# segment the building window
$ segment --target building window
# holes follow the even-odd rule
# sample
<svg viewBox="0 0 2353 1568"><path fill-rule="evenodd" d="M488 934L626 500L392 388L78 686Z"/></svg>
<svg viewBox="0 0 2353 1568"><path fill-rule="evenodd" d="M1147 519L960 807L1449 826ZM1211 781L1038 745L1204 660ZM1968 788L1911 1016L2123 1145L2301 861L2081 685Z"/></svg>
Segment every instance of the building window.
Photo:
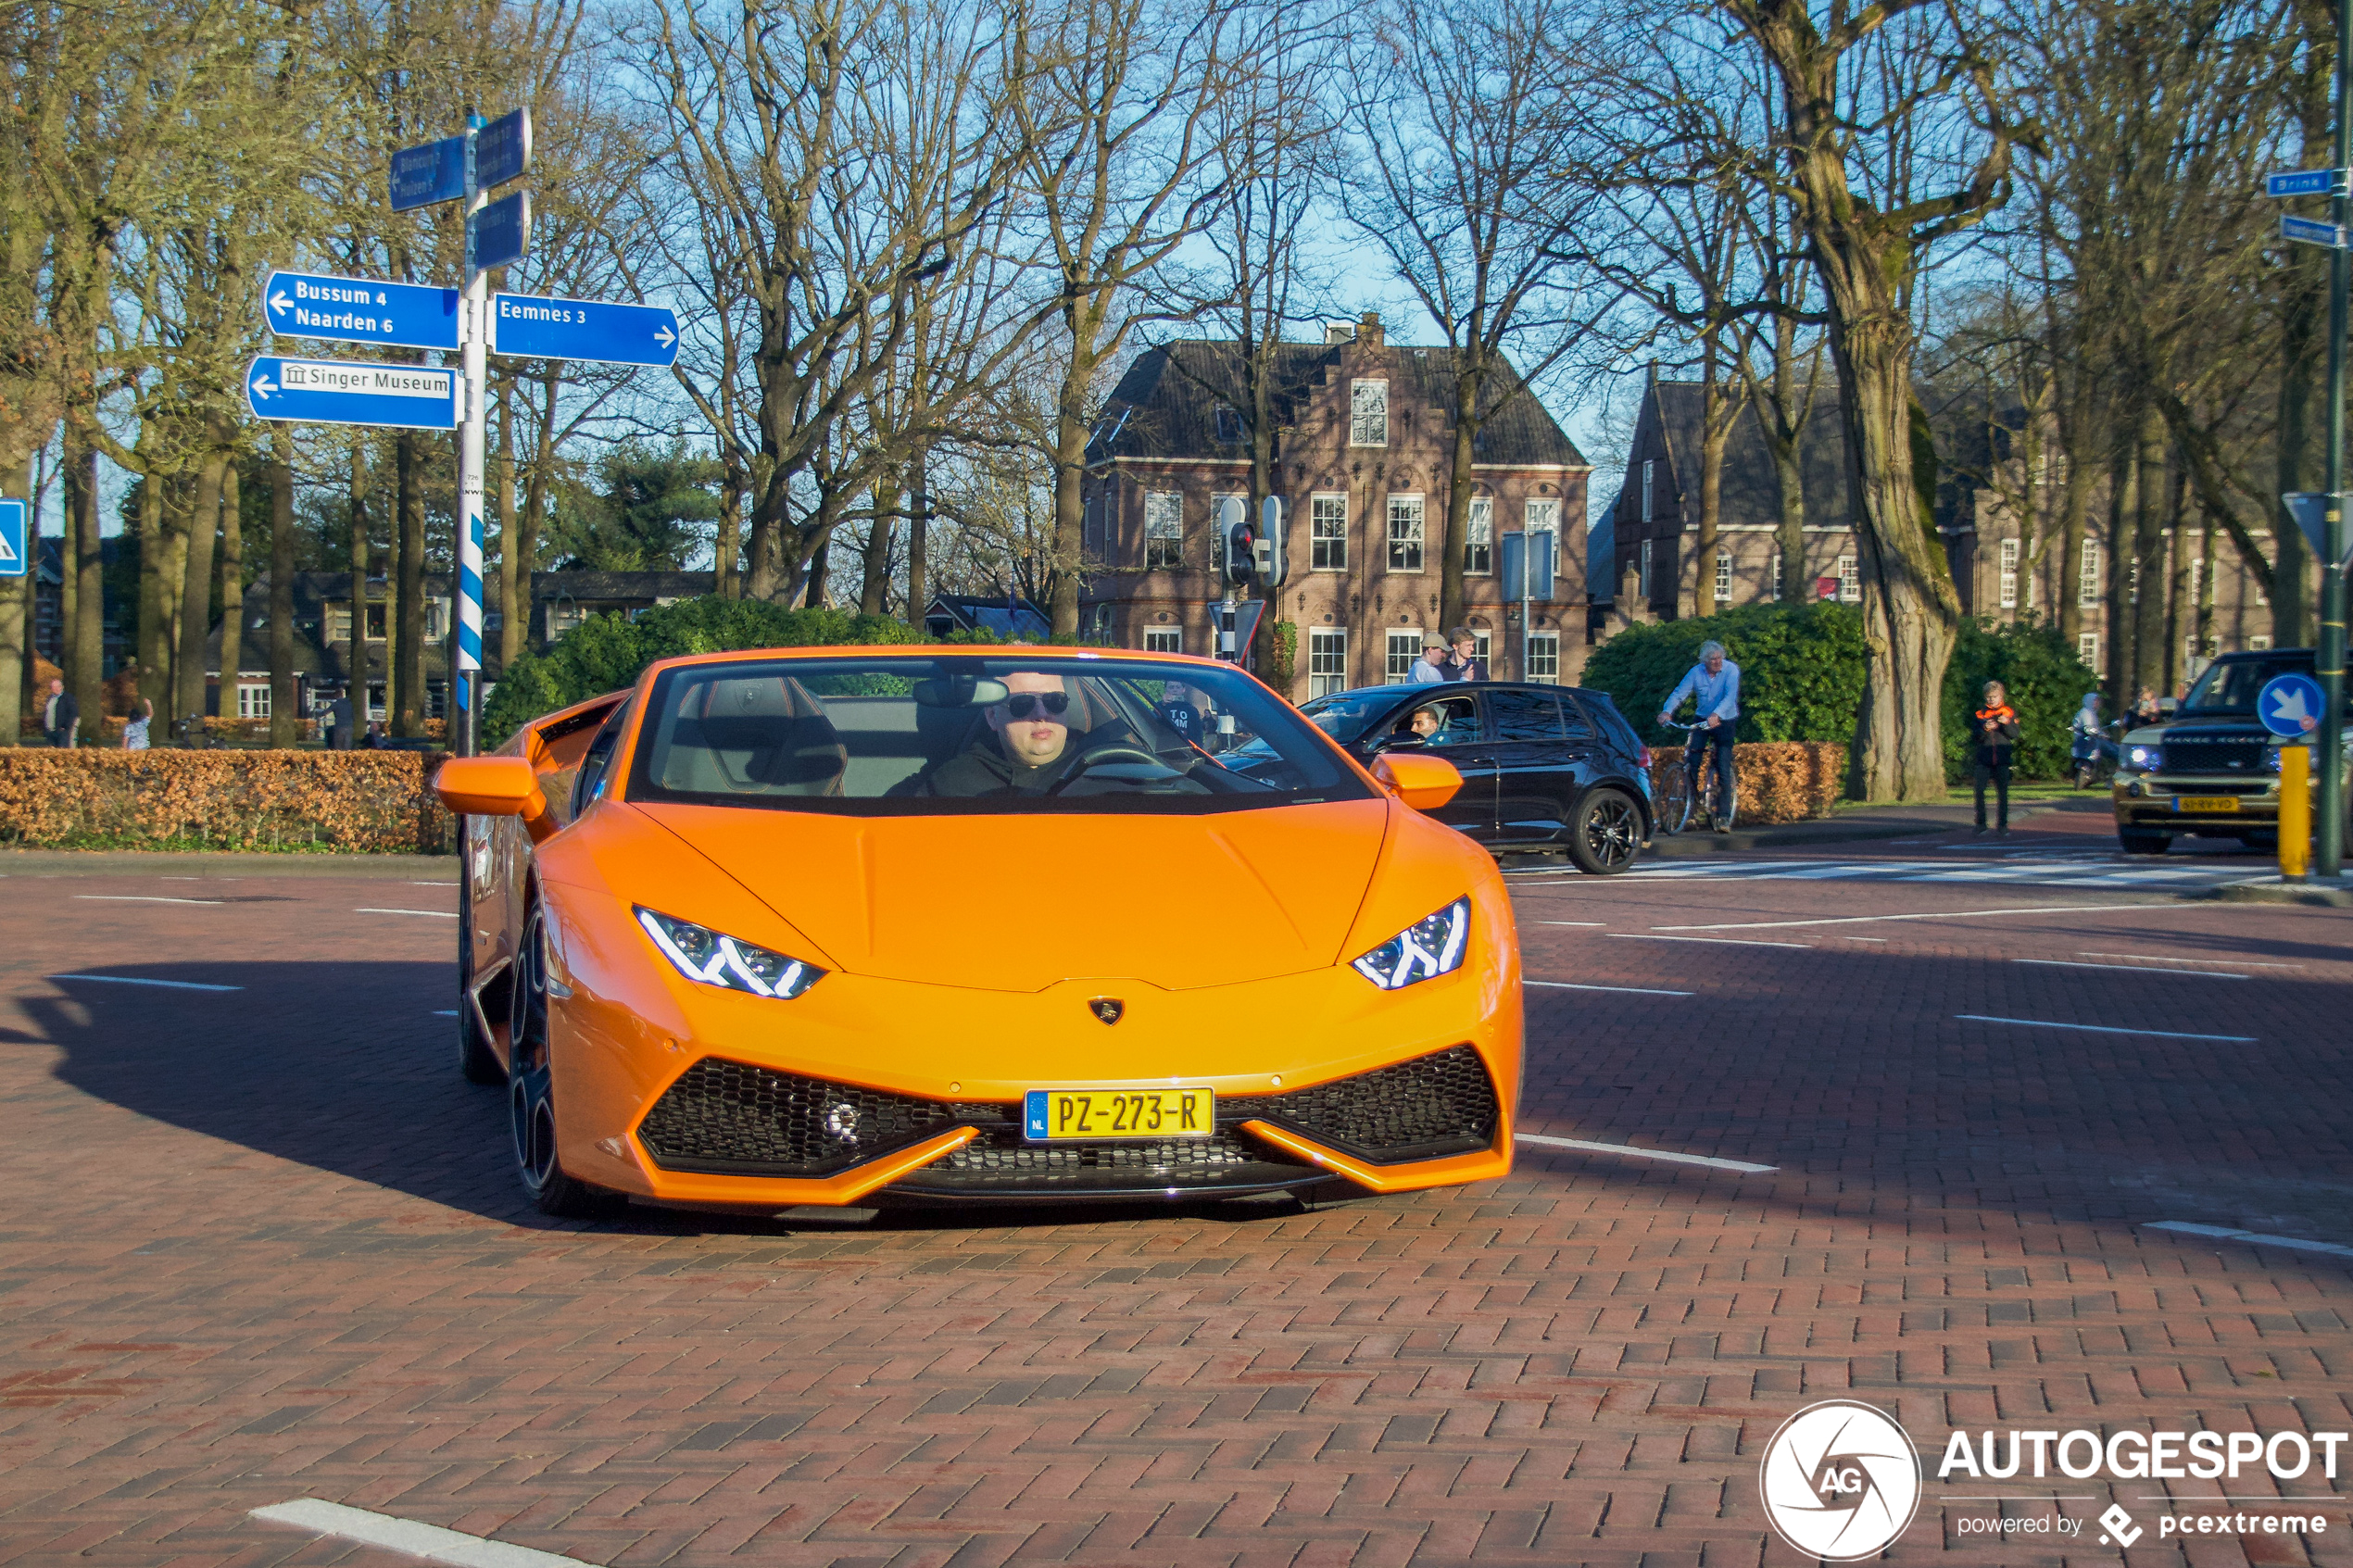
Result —
<svg viewBox="0 0 2353 1568"><path fill-rule="evenodd" d="M1384 380L1356 380L1352 383L1352 403L1350 445L1361 446L1386 446L1388 443L1388 382Z"/></svg>
<svg viewBox="0 0 2353 1568"><path fill-rule="evenodd" d="M1214 417L1216 438L1220 443L1232 444L1240 442L1243 437L1242 422L1238 410L1229 406L1221 404L1216 408Z"/></svg>
<svg viewBox="0 0 2353 1568"><path fill-rule="evenodd" d="M2141 561L2135 557L2128 561L2127 590L2129 603L2137 606L2140 598Z"/></svg>
<svg viewBox="0 0 2353 1568"><path fill-rule="evenodd" d="M1714 593L1718 604L1729 602L1732 581L1732 557L1730 551L1719 549L1716 556L1714 580Z"/></svg>
<svg viewBox="0 0 2353 1568"><path fill-rule="evenodd" d="M1639 565L1639 596L1646 600L1653 597L1654 541L1645 538L1640 544Z"/></svg>
<svg viewBox="0 0 2353 1568"><path fill-rule="evenodd" d="M1389 500L1389 543L1388 570L1396 572L1420 572L1423 569L1423 551L1425 533L1424 499L1419 495L1391 495Z"/></svg>
<svg viewBox="0 0 2353 1568"><path fill-rule="evenodd" d="M2203 586L2203 560L2194 558L2188 561L2187 600L2194 608L2200 604Z"/></svg>
<svg viewBox="0 0 2353 1568"><path fill-rule="evenodd" d="M1182 497L1180 493L1154 492L1146 494L1144 511L1145 532L1145 570L1178 568L1182 563Z"/></svg>
<svg viewBox="0 0 2353 1568"><path fill-rule="evenodd" d="M1414 664L1421 656L1425 644L1423 633L1417 628L1390 630L1387 634L1384 677L1387 684L1403 684L1411 677Z"/></svg>
<svg viewBox="0 0 2353 1568"><path fill-rule="evenodd" d="M1998 606L2005 609L2016 609L2018 603L2018 571L2020 560L2020 541L2007 538L1999 543Z"/></svg>
<svg viewBox="0 0 2353 1568"><path fill-rule="evenodd" d="M1558 577L1562 568L1560 542L1557 536L1558 529L1559 503L1556 499L1530 499L1524 504L1523 525L1527 533L1554 533L1553 548L1554 576Z"/></svg>
<svg viewBox="0 0 2353 1568"><path fill-rule="evenodd" d="M1775 602L1780 601L1784 594L1784 562L1782 553L1777 546L1769 554L1768 588L1769 598Z"/></svg>
<svg viewBox="0 0 2353 1568"><path fill-rule="evenodd" d="M1642 521L1646 523L1652 521L1655 516L1654 500L1654 481L1655 460L1647 459L1642 463Z"/></svg>
<svg viewBox="0 0 2353 1568"><path fill-rule="evenodd" d="M2250 651L2268 651L2271 646L2271 638L2267 635L2253 635L2248 638L2248 647Z"/></svg>
<svg viewBox="0 0 2353 1568"><path fill-rule="evenodd" d="M384 641L386 635L386 604L379 601L367 604L365 621L367 641Z"/></svg>
<svg viewBox="0 0 2353 1568"><path fill-rule="evenodd" d="M1333 694L1348 689L1347 662L1347 633L1345 628L1310 628L1308 635L1309 650L1309 694L1311 697Z"/></svg>
<svg viewBox="0 0 2353 1568"><path fill-rule="evenodd" d="M367 716L372 720L381 720L386 717L386 687L382 684L374 684L368 686L367 704Z"/></svg>
<svg viewBox="0 0 2353 1568"><path fill-rule="evenodd" d="M1244 517L1248 517L1248 496L1242 494L1213 494L1210 497L1210 534L1209 554L1213 571L1222 574L1227 571L1227 541L1225 529L1220 524L1222 503L1228 499L1235 501L1238 512Z"/></svg>
<svg viewBox="0 0 2353 1568"><path fill-rule="evenodd" d="M1347 502L1344 495L1318 494L1311 498L1311 568L1321 571L1342 571L1347 567Z"/></svg>
<svg viewBox="0 0 2353 1568"><path fill-rule="evenodd" d="M271 686L265 684L240 684L237 688L237 716L241 719L266 719L271 716Z"/></svg>
<svg viewBox="0 0 2353 1568"><path fill-rule="evenodd" d="M2099 638L2096 633L2085 632L2079 634L2078 645L2079 659L2088 667L2097 669L2099 661Z"/></svg>
<svg viewBox="0 0 2353 1568"><path fill-rule="evenodd" d="M2096 607L2100 602L2100 546L2096 541L2087 539L2082 543L2079 568L2078 602L2081 607Z"/></svg>
<svg viewBox="0 0 2353 1568"><path fill-rule="evenodd" d="M1858 602L1863 598L1857 558L1849 556L1838 558L1839 597L1843 602Z"/></svg>
<svg viewBox="0 0 2353 1568"><path fill-rule="evenodd" d="M1182 628L1172 627L1150 627L1144 631L1143 651L1154 653L1182 654Z"/></svg>
<svg viewBox="0 0 2353 1568"><path fill-rule="evenodd" d="M1475 496L1471 498L1465 546L1465 575L1491 575L1493 570L1492 556L1492 532L1493 504L1491 496Z"/></svg>
<svg viewBox="0 0 2353 1568"><path fill-rule="evenodd" d="M1528 637L1528 680L1556 684L1559 677L1559 633L1555 632L1536 632Z"/></svg>

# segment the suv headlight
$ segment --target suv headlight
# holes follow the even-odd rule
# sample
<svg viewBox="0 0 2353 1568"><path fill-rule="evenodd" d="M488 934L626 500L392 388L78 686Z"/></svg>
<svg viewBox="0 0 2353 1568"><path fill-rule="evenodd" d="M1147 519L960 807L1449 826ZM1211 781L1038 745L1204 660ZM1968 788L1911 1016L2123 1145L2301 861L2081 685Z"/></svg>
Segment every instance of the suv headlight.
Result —
<svg viewBox="0 0 2353 1568"><path fill-rule="evenodd" d="M2128 748L2126 758L2129 768L2146 771L2158 766L2160 754L2158 746L2135 746Z"/></svg>
<svg viewBox="0 0 2353 1568"><path fill-rule="evenodd" d="M827 972L807 963L695 924L635 906L635 918L660 952L687 978L717 987L783 998L798 997Z"/></svg>
<svg viewBox="0 0 2353 1568"><path fill-rule="evenodd" d="M1466 896L1414 923L1381 945L1353 960L1353 966L1365 978L1384 990L1393 990L1459 969L1466 953L1471 904Z"/></svg>

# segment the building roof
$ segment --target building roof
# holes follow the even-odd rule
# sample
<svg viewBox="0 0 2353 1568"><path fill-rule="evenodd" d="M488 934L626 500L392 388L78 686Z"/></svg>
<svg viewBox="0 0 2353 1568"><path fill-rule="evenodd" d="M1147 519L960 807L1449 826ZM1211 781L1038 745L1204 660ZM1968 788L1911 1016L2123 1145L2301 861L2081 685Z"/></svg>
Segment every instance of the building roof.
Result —
<svg viewBox="0 0 2353 1568"><path fill-rule="evenodd" d="M1025 598L1010 604L1002 597L935 594L929 601L925 618L927 630L937 633L949 630L983 630L1010 640L1042 643L1051 636L1051 621L1029 601ZM934 621L946 621L946 626L934 626Z"/></svg>
<svg viewBox="0 0 2353 1568"><path fill-rule="evenodd" d="M1818 394L1800 443L1808 524L1844 524L1854 514L1848 489L1845 433L1835 384L1826 381ZM1721 478L1719 525L1778 525L1780 513L1779 481L1755 404L1741 412L1727 446ZM1686 521L1697 520L1705 389L1699 382L1658 380L1653 383L1645 415L1659 421ZM1639 468L1629 473L1618 502L1639 501Z"/></svg>
<svg viewBox="0 0 2353 1568"><path fill-rule="evenodd" d="M1088 449L1091 458L1239 458L1246 455L1241 442L1218 440L1216 408L1242 399L1240 346L1230 340L1183 340L1148 350L1131 365L1112 394ZM1508 368L1509 387L1479 433L1473 462L1589 468L1587 460L1553 417ZM1312 395L1328 385L1349 345L1281 344L1275 349L1275 404L1278 422L1290 424ZM1390 346L1392 408L1410 402L1444 408L1451 399L1452 347Z"/></svg>
<svg viewBox="0 0 2353 1568"><path fill-rule="evenodd" d="M560 570L535 571L531 577L534 601L552 600L560 596L580 602L647 602L709 596L716 591L717 580L715 571L686 571Z"/></svg>

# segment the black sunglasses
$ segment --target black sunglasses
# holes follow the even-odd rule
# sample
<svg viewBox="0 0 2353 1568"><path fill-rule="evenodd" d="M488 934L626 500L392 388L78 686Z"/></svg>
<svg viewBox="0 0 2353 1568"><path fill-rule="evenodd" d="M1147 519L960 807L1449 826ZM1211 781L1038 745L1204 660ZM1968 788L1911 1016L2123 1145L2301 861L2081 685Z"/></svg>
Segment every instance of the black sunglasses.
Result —
<svg viewBox="0 0 2353 1568"><path fill-rule="evenodd" d="M1069 705L1069 696L1063 692L1051 692L1040 694L1018 694L1008 696L1003 703L1008 714L1013 719L1027 719L1041 709L1046 714L1058 716L1065 712Z"/></svg>

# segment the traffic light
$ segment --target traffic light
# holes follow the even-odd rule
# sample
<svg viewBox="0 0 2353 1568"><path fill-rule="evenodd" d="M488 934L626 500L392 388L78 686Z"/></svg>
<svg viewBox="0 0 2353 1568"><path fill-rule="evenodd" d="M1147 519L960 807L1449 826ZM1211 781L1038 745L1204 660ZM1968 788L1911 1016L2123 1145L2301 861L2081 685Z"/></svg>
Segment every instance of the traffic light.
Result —
<svg viewBox="0 0 2353 1568"><path fill-rule="evenodd" d="M1257 531L1239 501L1228 498L1220 508L1225 530L1227 575L1237 585L1250 583L1256 571Z"/></svg>
<svg viewBox="0 0 2353 1568"><path fill-rule="evenodd" d="M1256 536L1254 565L1258 583L1262 590L1272 590L1281 583L1285 575L1284 526L1281 500L1270 495L1264 499L1261 524Z"/></svg>

